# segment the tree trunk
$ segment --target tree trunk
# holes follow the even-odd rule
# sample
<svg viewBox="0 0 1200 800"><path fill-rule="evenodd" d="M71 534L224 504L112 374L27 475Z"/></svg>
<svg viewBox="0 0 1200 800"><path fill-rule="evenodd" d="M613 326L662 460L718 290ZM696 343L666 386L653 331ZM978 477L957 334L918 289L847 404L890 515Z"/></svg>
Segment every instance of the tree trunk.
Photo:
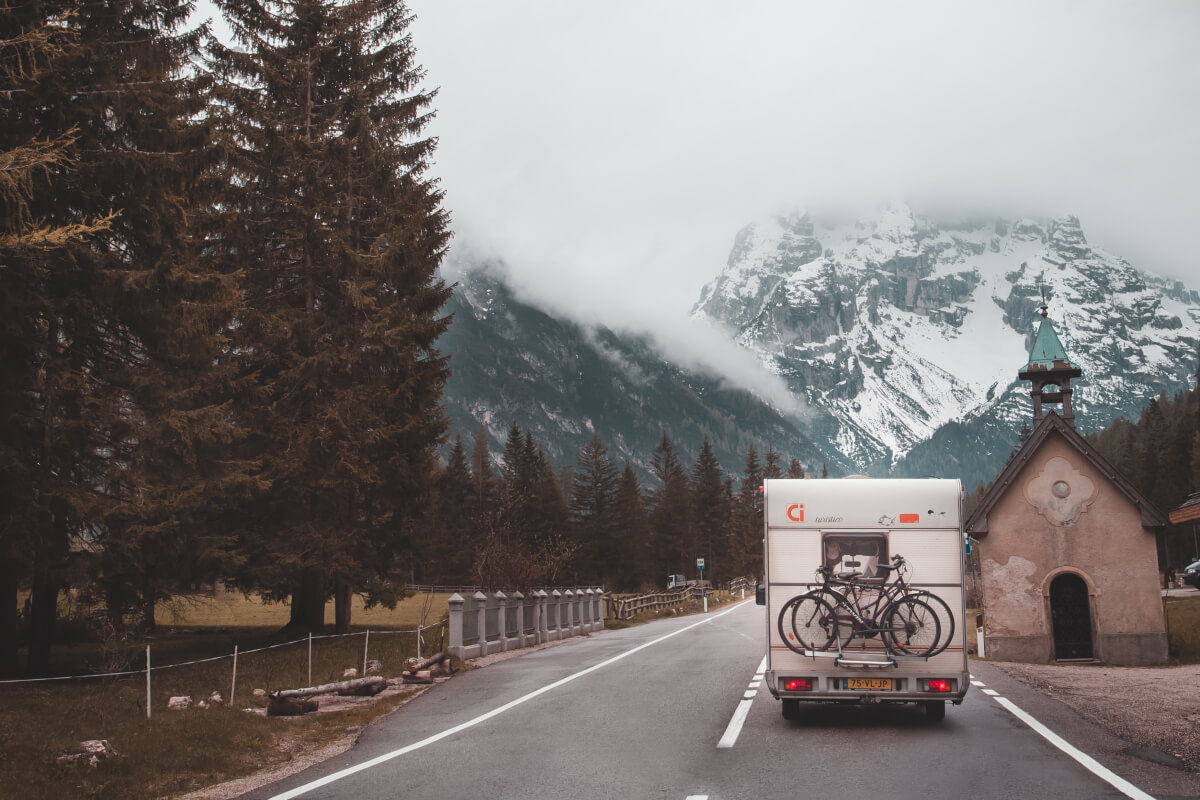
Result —
<svg viewBox="0 0 1200 800"><path fill-rule="evenodd" d="M320 633L324 631L324 615L326 592L323 576L319 567L304 567L298 585L293 597L288 628L296 632Z"/></svg>
<svg viewBox="0 0 1200 800"><path fill-rule="evenodd" d="M338 578L335 593L335 633L341 635L350 633L352 592L349 582L342 578Z"/></svg>
<svg viewBox="0 0 1200 800"><path fill-rule="evenodd" d="M31 673L38 675L48 674L50 670L50 657L57 614L57 601L60 589L59 582L45 563L44 556L36 560L32 584L30 624L30 638L28 656L28 668Z"/></svg>
<svg viewBox="0 0 1200 800"><path fill-rule="evenodd" d="M6 554L0 561L0 676L16 674L18 667L18 647L17 643L18 617L16 608L19 580L15 559Z"/></svg>

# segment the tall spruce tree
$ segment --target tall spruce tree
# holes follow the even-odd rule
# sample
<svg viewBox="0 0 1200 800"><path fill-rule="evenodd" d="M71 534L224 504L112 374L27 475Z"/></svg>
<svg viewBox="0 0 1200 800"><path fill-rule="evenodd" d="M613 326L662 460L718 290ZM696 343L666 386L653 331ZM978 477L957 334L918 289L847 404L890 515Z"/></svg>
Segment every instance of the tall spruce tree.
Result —
<svg viewBox="0 0 1200 800"><path fill-rule="evenodd" d="M654 544L656 580L664 580L666 575L678 573L692 574L693 566L689 566L689 559L694 557L694 543L692 535L690 497L687 474L665 432L652 454L652 470L660 485L654 495L649 521Z"/></svg>
<svg viewBox="0 0 1200 800"><path fill-rule="evenodd" d="M738 495L735 501L736 509L734 523L730 528L731 554L738 576L757 575L761 573L762 557L759 545L763 535L763 499L762 495L763 469L755 448L751 445L748 449Z"/></svg>
<svg viewBox="0 0 1200 800"><path fill-rule="evenodd" d="M622 557L617 539L616 521L614 515L619 479L616 469L599 435L595 435L581 450L577 460L569 498L572 538L577 546L576 574L589 582L598 581L611 586L621 573L620 564Z"/></svg>
<svg viewBox="0 0 1200 800"><path fill-rule="evenodd" d="M23 72L29 84L6 98L2 114L5 141L28 141L47 158L23 188L31 190L14 219L38 220L38 232L6 263L4 362L12 393L4 396L5 412L20 420L4 440L23 467L18 479L28 487L20 514L27 522L31 602L30 668L42 672L48 663L59 593L73 546L101 555L110 584L138 602L146 625L153 625L153 603L179 581L180 553L193 553L191 518L204 483L206 420L215 403L208 378L216 348L213 337L237 299L229 282L209 272L197 259L190 222L204 198L198 178L204 167L206 131L196 120L204 102L200 85L186 74L201 33L178 33L191 11L190 3L165 1L94 4L44 2L4 9L0 38L9 43L40 30L54 52L53 69ZM107 222L85 238L75 235L88 220ZM122 598L111 605L118 625L128 605ZM62 160L52 156L59 144L67 149Z"/></svg>
<svg viewBox="0 0 1200 800"><path fill-rule="evenodd" d="M726 500L722 470L706 436L691 471L690 484L697 555L706 559L706 578L717 581L733 577L733 566L730 562L727 535L730 519L730 509Z"/></svg>
<svg viewBox="0 0 1200 800"><path fill-rule="evenodd" d="M651 541L648 518L642 493L636 474L627 461L622 471L614 502L614 520L617 544L620 554L619 567L613 578L615 588L630 590L652 584L653 571Z"/></svg>
<svg viewBox="0 0 1200 800"><path fill-rule="evenodd" d="M237 411L255 433L248 452L258 458L271 491L261 497L241 544L246 584L292 600L291 627L320 630L327 597L335 596L337 629L348 628L350 592L386 588L399 581L436 463L434 449L448 426L439 403L448 372L447 360L434 347L449 321L438 314L451 291L435 275L449 238L441 191L427 173L435 142L424 135L434 95L422 89L405 4L391 0L294 1L217 0L243 50L210 43L220 130L228 147L227 223L216 243L225 257L242 269L247 309L238 322L238 352L257 385Z"/></svg>

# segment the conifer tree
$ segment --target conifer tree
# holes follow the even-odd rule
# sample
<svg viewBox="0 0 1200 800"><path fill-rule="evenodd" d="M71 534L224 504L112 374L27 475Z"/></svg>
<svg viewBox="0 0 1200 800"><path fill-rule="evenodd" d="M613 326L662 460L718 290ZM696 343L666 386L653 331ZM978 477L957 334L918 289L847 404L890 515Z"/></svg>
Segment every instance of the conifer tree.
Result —
<svg viewBox="0 0 1200 800"><path fill-rule="evenodd" d="M227 224L215 242L226 259L242 267L247 309L239 321L237 345L245 373L258 383L237 412L257 436L249 443L271 491L259 498L256 518L241 542L245 582L276 597L293 597L291 627L320 630L325 600L334 594L338 629L348 627L350 592L396 585L411 554L415 520L428 495L435 451L447 424L439 404L449 366L434 344L449 322L438 314L451 291L435 275L449 238L441 191L427 173L435 142L424 135L434 94L421 90L406 6L391 0L218 0L242 50L210 42L220 129L228 146Z"/></svg>
<svg viewBox="0 0 1200 800"><path fill-rule="evenodd" d="M578 547L576 574L611 586L619 575L621 559L626 556L620 551L614 514L619 480L616 469L599 435L594 435L578 456L569 501L571 516L572 537Z"/></svg>
<svg viewBox="0 0 1200 800"><path fill-rule="evenodd" d="M736 518L730 530L731 544L731 555L738 575L758 575L761 571L761 555L758 545L763 535L763 501L761 489L763 484L763 469L756 450L751 444L748 449L738 495L736 499Z"/></svg>
<svg viewBox="0 0 1200 800"><path fill-rule="evenodd" d="M663 575L678 573L691 574L693 568L689 566L689 559L693 557L694 549L691 533L691 520L690 497L687 474L665 432L652 455L652 470L660 485L654 494L649 519L654 546L654 560L655 578L660 580Z"/></svg>
<svg viewBox="0 0 1200 800"><path fill-rule="evenodd" d="M792 457L789 462L787 473L786 477L793 479L801 479L805 478L805 474L803 466L797 458Z"/></svg>
<svg viewBox="0 0 1200 800"><path fill-rule="evenodd" d="M727 579L733 576L728 550L730 511L725 495L722 471L707 437L705 437L690 475L690 483L697 557L705 557L706 569L706 578L716 581Z"/></svg>
<svg viewBox="0 0 1200 800"><path fill-rule="evenodd" d="M770 444L764 457L763 476L764 479L777 479L783 477L781 465L781 456Z"/></svg>
<svg viewBox="0 0 1200 800"><path fill-rule="evenodd" d="M185 74L201 34L178 33L191 10L187 2L158 1L91 4L49 2L21 5L0 15L0 39L9 44L43 34L53 53L53 68L38 71L36 58L16 73L28 84L7 97L2 114L4 142L26 142L20 163L35 169L12 173L19 202L6 208L4 241L15 248L7 262L4 313L5 412L21 421L5 441L19 461L27 504L18 512L31 523L28 547L32 606L30 665L36 672L46 668L65 564L72 543L84 541L104 558L106 578L141 607L144 624L153 626L153 603L181 579L176 568L196 565L195 517L215 464L207 454L223 433L208 417L218 405L211 366L220 349L214 339L237 301L229 282L197 260L191 222L206 199L200 183L208 134L197 118L204 102L200 84ZM115 623L124 619L125 601L110 603ZM39 221L33 235L10 237L31 220Z"/></svg>
<svg viewBox="0 0 1200 800"><path fill-rule="evenodd" d="M622 472L614 501L614 526L616 530L616 539L621 556L618 569L613 578L615 588L629 590L652 584L653 560L649 523L641 488L632 466L626 461Z"/></svg>

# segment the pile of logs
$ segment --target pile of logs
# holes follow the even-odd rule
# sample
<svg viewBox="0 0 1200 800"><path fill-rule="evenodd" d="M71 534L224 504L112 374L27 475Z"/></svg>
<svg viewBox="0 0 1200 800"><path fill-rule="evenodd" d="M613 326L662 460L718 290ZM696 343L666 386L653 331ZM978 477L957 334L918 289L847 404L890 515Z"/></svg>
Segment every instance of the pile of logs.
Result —
<svg viewBox="0 0 1200 800"><path fill-rule="evenodd" d="M305 688L274 691L268 695L267 716L298 716L318 710L318 701L310 698L316 695L334 693L340 696L372 697L387 689L388 681L384 676L373 675L365 677L356 678ZM452 674L452 662L444 652L412 664L402 673L401 680L402 684L429 684L434 682L434 672L447 675Z"/></svg>

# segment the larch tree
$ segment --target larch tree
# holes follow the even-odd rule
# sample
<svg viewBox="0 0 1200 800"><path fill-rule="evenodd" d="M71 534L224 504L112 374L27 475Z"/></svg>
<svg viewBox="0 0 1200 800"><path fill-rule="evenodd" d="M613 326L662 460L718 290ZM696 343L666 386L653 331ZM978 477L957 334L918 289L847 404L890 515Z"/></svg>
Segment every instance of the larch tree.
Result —
<svg viewBox="0 0 1200 800"><path fill-rule="evenodd" d="M237 409L241 420L256 432L246 451L260 461L270 491L261 495L241 541L243 584L292 601L290 628L316 631L323 627L325 601L333 595L337 630L349 629L351 593L366 592L369 598L395 599L436 465L436 449L448 426L440 404L449 362L434 346L450 321L440 312L451 291L436 275L450 236L442 192L427 172L436 142L425 134L435 93L423 90L405 5L393 0L279 0L218 0L238 44L228 47L214 41L209 46L218 124L228 151L226 224L215 241L222 255L242 271L246 308L239 321L236 344L244 372L256 383Z"/></svg>

